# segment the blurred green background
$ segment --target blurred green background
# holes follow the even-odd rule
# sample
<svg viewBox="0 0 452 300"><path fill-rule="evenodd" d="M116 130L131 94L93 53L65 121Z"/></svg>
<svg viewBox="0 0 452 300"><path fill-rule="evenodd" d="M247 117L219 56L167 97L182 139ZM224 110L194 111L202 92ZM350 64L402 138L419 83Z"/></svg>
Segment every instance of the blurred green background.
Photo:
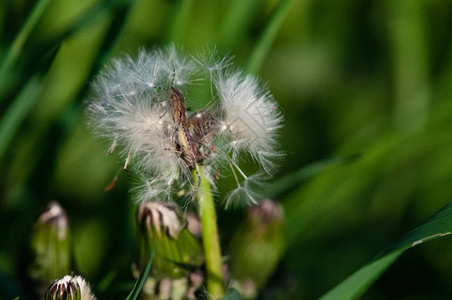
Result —
<svg viewBox="0 0 452 300"><path fill-rule="evenodd" d="M246 66L268 83L285 116L285 126L281 133L281 147L286 154L273 186L265 191L286 208L285 234L287 249L262 294L261 298L312 299L321 296L375 256L385 247L449 202L452 195L452 1L436 0L366 0L232 1L94 0L2 0L0 4L0 280L0 300L26 294L26 267L30 260L30 236L34 223L47 203L56 199L65 208L69 216L73 239L74 269L85 276L99 296L108 295L99 283L109 276L119 283L113 292L127 294L133 281L129 270L135 247L135 206L127 190L134 184L131 177L121 173L116 189L104 192L120 165L119 157L106 157L107 142L94 140L86 126L84 111L92 77L112 58L125 53L135 55L139 48L174 43L190 53L214 46L235 56L238 66ZM365 295L365 299L443 299L452 294L452 239L448 237L414 248L402 256ZM245 208L225 211L219 206L219 223L224 255L233 234L244 218ZM316 162L349 156L311 176L287 185L282 191L274 192L292 173ZM250 67L254 51L260 47L264 59ZM29 18L34 7L43 10L34 24ZM221 182L220 192L226 192L233 183L229 178ZM30 25L28 33L16 38L26 22ZM266 33L269 41L260 46Z"/></svg>

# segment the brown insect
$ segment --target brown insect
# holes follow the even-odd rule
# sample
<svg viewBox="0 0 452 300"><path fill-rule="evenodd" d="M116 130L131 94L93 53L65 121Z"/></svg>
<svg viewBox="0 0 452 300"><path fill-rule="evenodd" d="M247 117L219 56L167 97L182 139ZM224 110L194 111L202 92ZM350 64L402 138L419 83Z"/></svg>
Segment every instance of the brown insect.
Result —
<svg viewBox="0 0 452 300"><path fill-rule="evenodd" d="M161 88L169 93L169 98L172 110L172 118L175 125L174 139L177 151L183 158L190 170L193 170L198 162L202 161L206 149L212 150L213 146L207 147L206 144L211 144L211 123L212 115L208 113L203 112L187 118L184 95L181 91L173 87L169 89ZM105 189L106 192L112 190L116 184L119 174L119 170L111 182ZM127 168L129 157L128 157L123 169L128 172ZM109 151L111 154L116 143L114 143ZM201 147L204 151L201 153Z"/></svg>
<svg viewBox="0 0 452 300"><path fill-rule="evenodd" d="M199 145L196 144L187 126L187 120L185 106L185 101L183 93L179 90L171 86L170 92L171 92L170 98L172 105L172 116L174 123L176 126L176 139L177 147L182 153L185 161L190 169L193 169L196 163L202 160L202 156L199 151Z"/></svg>

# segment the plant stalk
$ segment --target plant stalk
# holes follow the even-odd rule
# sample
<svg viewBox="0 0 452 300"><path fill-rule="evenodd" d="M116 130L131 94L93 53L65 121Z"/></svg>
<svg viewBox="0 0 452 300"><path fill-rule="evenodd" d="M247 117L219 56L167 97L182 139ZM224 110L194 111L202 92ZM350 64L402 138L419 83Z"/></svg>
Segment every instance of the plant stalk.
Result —
<svg viewBox="0 0 452 300"><path fill-rule="evenodd" d="M207 276L206 281L208 293L216 299L222 298L224 295L224 282L222 268L221 254L218 233L215 207L210 184L204 174L203 168L201 165L197 171L193 171L194 182L199 187L198 196L199 211L202 229L203 245L205 255Z"/></svg>

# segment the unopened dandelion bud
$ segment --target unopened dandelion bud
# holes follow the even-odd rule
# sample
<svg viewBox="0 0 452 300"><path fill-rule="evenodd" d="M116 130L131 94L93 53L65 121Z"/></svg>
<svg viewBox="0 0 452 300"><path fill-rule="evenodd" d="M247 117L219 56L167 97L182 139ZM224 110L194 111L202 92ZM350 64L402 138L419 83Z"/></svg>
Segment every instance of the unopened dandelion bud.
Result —
<svg viewBox="0 0 452 300"><path fill-rule="evenodd" d="M139 231L139 236L138 240L139 252L138 269L144 267L150 259L152 251L156 248L152 266L151 276L155 279L160 280L164 278L176 279L188 276L190 270L199 267L203 262L203 257L202 250L199 239L190 232L187 227L187 220L180 215L175 205L167 203L151 202L143 202L138 209L137 220Z"/></svg>
<svg viewBox="0 0 452 300"><path fill-rule="evenodd" d="M163 233L164 234L176 239L181 231L181 230L185 228L185 225L178 214L177 209L174 205L170 204L161 203L155 202L144 202L139 206L137 217L138 223L140 227L144 227L147 233L152 237L157 234L157 238L161 238Z"/></svg>
<svg viewBox="0 0 452 300"><path fill-rule="evenodd" d="M31 277L42 285L46 286L50 281L63 276L70 271L70 245L68 221L65 211L58 202L52 202L40 216L35 225L31 244L34 255L34 260L30 270Z"/></svg>
<svg viewBox="0 0 452 300"><path fill-rule="evenodd" d="M84 278L80 276L66 275L61 279L55 280L50 284L45 293L44 300L96 300L96 297L92 293L89 285Z"/></svg>
<svg viewBox="0 0 452 300"><path fill-rule="evenodd" d="M271 200L266 200L250 207L246 221L241 226L232 240L230 245L231 265L231 275L235 282L234 284L243 296L252 298L256 296L258 289L264 285L276 267L281 257L284 246L284 236L283 229L284 213L281 205Z"/></svg>

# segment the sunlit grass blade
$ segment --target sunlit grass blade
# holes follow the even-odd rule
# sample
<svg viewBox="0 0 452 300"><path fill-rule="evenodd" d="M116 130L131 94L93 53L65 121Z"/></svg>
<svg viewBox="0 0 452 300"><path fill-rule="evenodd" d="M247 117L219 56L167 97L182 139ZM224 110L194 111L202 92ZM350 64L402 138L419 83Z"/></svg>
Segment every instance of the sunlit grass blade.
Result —
<svg viewBox="0 0 452 300"><path fill-rule="evenodd" d="M269 20L266 25L253 50L248 59L246 66L247 71L251 73L257 73L261 67L266 56L269 51L278 31L286 17L290 9L291 0L280 0L271 15Z"/></svg>
<svg viewBox="0 0 452 300"><path fill-rule="evenodd" d="M136 282L133 289L130 293L126 299L127 300L136 300L138 297L148 277L156 251L156 250L158 246L157 243L152 251L151 256L149 261L143 270Z"/></svg>
<svg viewBox="0 0 452 300"><path fill-rule="evenodd" d="M0 67L0 78L4 79L8 77L8 72L10 72L12 67L15 63L21 52L26 41L45 10L50 0L39 0L35 5L32 11L26 21L24 25L16 37L14 41L8 50L5 58Z"/></svg>
<svg viewBox="0 0 452 300"><path fill-rule="evenodd" d="M304 167L281 178L273 182L264 188L263 194L271 198L279 196L282 194L289 192L296 187L302 182L316 175L329 168L334 166L346 164L351 163L358 159L362 155L356 154L352 155L337 157L317 162Z"/></svg>
<svg viewBox="0 0 452 300"><path fill-rule="evenodd" d="M450 234L452 230L452 203L450 203L434 214L421 225L408 233L401 239L387 248L374 260L367 265L363 267L321 298L322 299L358 299L404 251L415 246L439 237L445 236Z"/></svg>

